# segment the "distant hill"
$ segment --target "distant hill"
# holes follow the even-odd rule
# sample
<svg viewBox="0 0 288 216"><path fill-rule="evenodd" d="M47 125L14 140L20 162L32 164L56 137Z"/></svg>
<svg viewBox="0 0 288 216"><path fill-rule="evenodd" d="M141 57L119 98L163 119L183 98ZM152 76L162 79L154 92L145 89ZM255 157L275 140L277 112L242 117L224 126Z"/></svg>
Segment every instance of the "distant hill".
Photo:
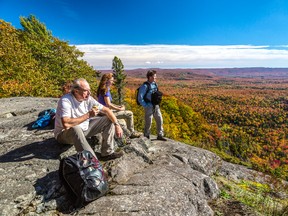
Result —
<svg viewBox="0 0 288 216"><path fill-rule="evenodd" d="M233 68L213 69L203 69L204 73L209 71L211 73L217 76L234 77L239 77L246 78L244 77L251 78L277 78L288 78L288 68L264 68L258 67L260 68Z"/></svg>
<svg viewBox="0 0 288 216"><path fill-rule="evenodd" d="M220 68L198 69L167 69L153 68L158 72L157 75L159 78L172 79L178 78L181 79L181 75L183 79L194 79L201 78L199 79L208 78L219 77L250 78L273 79L279 79L288 78L288 68L274 68L254 67L251 68ZM140 78L145 78L148 69L135 69L131 70L125 70L129 76ZM109 70L104 70L102 72L104 73L113 71Z"/></svg>

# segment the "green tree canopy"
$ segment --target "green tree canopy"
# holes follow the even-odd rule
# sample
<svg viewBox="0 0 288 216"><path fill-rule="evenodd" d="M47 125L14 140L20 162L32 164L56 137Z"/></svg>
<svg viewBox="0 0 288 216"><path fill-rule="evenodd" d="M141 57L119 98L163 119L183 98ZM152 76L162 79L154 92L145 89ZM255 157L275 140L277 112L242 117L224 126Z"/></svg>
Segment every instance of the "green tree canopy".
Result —
<svg viewBox="0 0 288 216"><path fill-rule="evenodd" d="M44 82L47 79L45 71L40 70L38 62L33 58L32 54L28 45L24 43L21 39L21 32L16 29L8 23L3 20L0 20L0 83L1 81L0 90L0 97L19 96L25 96L29 95L34 96L41 94L45 94L45 87ZM45 82L47 84L49 82Z"/></svg>
<svg viewBox="0 0 288 216"><path fill-rule="evenodd" d="M84 53L80 51L74 46L70 46L67 41L62 41L52 35L52 32L48 30L44 24L37 20L35 16L31 15L28 18L20 17L20 23L24 29L16 29L3 20L0 20L0 53L1 59L0 72L1 78L0 97L19 96L57 96L61 95L60 87L66 80L72 80L76 78L83 77L87 79L91 85L92 89L96 89L96 80L100 73L92 68L87 62L82 59Z"/></svg>

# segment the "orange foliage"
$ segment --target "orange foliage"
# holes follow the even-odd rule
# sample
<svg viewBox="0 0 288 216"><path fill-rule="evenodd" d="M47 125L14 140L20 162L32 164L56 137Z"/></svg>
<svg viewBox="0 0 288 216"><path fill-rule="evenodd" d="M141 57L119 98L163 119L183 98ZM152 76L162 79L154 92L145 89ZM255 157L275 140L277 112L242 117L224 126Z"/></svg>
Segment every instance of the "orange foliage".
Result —
<svg viewBox="0 0 288 216"><path fill-rule="evenodd" d="M161 91L163 91L165 96L162 106L164 112L164 122L166 133L172 138L178 140L187 140L194 142L205 140L206 144L205 146L216 147L222 151L251 164L259 170L272 173L275 171L280 176L288 179L287 173L288 137L288 79L282 79L240 78L224 78L213 76L209 77L205 76L192 79L183 79L175 72L174 76L162 78L158 76L157 82ZM127 87L133 91L146 79L128 76L128 83ZM184 119L195 119L191 124ZM204 123L204 118L210 125ZM179 104L183 104L180 109ZM196 121L201 122L197 125ZM183 108L187 106L189 109ZM206 139L202 139L204 135Z"/></svg>

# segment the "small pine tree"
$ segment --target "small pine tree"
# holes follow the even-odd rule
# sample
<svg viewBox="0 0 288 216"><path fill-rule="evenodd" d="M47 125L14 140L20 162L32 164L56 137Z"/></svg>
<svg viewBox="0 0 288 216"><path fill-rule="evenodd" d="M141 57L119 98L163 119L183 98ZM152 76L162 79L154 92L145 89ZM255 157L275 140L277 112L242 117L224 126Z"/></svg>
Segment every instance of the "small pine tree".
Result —
<svg viewBox="0 0 288 216"><path fill-rule="evenodd" d="M115 86L117 90L118 105L119 104L123 104L124 96L124 88L126 84L125 80L127 75L125 74L124 67L122 63L121 59L116 56L115 56L113 60L112 65L113 73L115 81Z"/></svg>

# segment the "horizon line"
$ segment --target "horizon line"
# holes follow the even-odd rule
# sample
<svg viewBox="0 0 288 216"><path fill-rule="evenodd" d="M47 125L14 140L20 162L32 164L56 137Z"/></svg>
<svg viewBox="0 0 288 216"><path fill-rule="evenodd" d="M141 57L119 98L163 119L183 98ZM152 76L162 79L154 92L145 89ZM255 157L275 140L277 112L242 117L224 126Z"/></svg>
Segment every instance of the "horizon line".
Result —
<svg viewBox="0 0 288 216"><path fill-rule="evenodd" d="M273 46L265 45L260 46L254 45L171 45L119 45L82 44L75 47L84 53L83 59L95 68L104 69L112 68L112 61L116 55L122 62L125 67L130 69L139 68L239 68L256 67L279 68L284 68L288 67L288 45L277 45Z"/></svg>

